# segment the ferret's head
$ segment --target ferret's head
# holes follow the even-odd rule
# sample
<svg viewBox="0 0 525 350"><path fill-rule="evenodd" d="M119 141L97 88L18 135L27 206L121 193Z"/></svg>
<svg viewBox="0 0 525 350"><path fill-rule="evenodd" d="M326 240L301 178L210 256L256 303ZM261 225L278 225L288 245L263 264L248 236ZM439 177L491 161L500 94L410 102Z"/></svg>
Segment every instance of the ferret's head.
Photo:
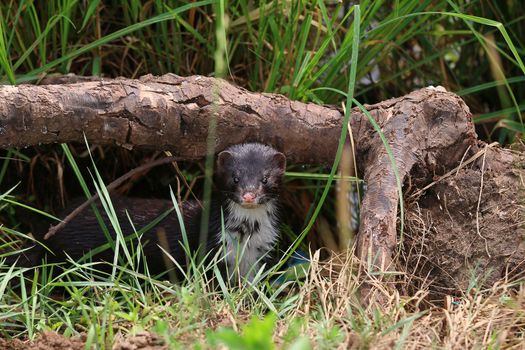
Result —
<svg viewBox="0 0 525 350"><path fill-rule="evenodd" d="M218 154L216 174L218 187L223 194L227 198L246 208L255 208L276 198L280 191L285 170L286 164L286 159L284 155L271 147L257 143L249 143L231 146Z"/></svg>

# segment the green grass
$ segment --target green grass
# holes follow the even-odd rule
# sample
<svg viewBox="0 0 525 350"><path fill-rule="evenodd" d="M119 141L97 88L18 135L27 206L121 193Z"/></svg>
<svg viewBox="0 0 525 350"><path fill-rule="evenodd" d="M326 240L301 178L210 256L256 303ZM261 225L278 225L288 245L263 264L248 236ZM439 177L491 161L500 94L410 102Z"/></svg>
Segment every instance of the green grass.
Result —
<svg viewBox="0 0 525 350"><path fill-rule="evenodd" d="M377 102L429 85L440 85L459 93L468 103L481 136L507 143L523 135L522 102L525 98L525 70L522 60L525 50L525 6L522 1L397 1L365 0L352 7L347 2L313 1L140 1L8 0L0 3L0 80L7 85L38 81L47 75L73 73L84 75L125 76L135 78L148 73L202 74L223 77L253 91L277 92L297 100L346 106L345 129L351 106ZM106 213L113 218L111 227L102 227L108 238L110 230L117 232L117 239L103 248L116 252L110 275L97 273L97 263L76 261L62 273L58 267L43 263L29 282L22 278L22 270L6 266L0 270L0 335L36 339L43 330L55 330L69 337L83 332L87 343L99 348L110 348L119 333L131 335L144 330L158 333L171 348L223 346L230 348L381 348L462 348L473 344L493 348L516 345L523 340L524 319L517 305L523 296L505 283L481 294L467 294L455 303L423 306L427 291L423 288L413 296L405 296L391 286L377 286L388 302L383 305L362 306L355 292L361 283L351 267L338 275L337 260L321 261L320 252L314 252L306 271L289 271L287 283L271 287L261 274L261 284L230 290L224 282L219 290L209 290L203 270L214 268L193 261L185 283L174 285L137 271L142 260L140 246L128 249L103 182L111 180L112 163L132 167L137 160L117 152L114 163L111 151L93 147L89 153L64 144L61 149L5 150L0 169L0 216L3 231L14 237L24 237L28 230L17 216L17 206L29 204L49 212L67 194L100 192ZM294 203L300 208L289 217L299 217L300 225L286 228L287 238L304 251L327 243L323 239L338 229L320 222L335 222L333 187L346 133L343 129L337 154L330 169L290 167L286 183L297 191ZM202 170L190 164L182 176L206 197L211 194L212 156ZM183 187L170 193L167 183L160 193L175 200L193 189ZM71 297L62 301L49 297L56 288L66 288ZM9 250L18 243L2 237L0 245ZM11 288L11 283L31 288L18 294ZM213 154L213 124L210 125L209 154ZM352 267L355 261L345 255L342 264ZM281 264L293 253L289 249Z"/></svg>
<svg viewBox="0 0 525 350"><path fill-rule="evenodd" d="M38 80L42 75L56 73L98 74L135 77L148 73L159 74L174 72L181 75L198 74L225 74L230 79L254 91L282 92L293 99L308 100L325 103L340 103L341 97L319 87L328 87L347 92L350 76L354 15L353 7L321 1L262 1L258 7L244 0L231 1L227 3L212 0L188 3L179 1L155 1L147 4L138 1L110 2L49 1L44 3L25 0L17 1L11 0L0 6L0 74L4 82L16 83ZM359 59L356 67L357 99L368 103L403 94L420 87L438 83L453 91L462 91L475 113L501 112L494 118L521 121L518 104L525 94L522 82L524 67L521 59L524 49L522 39L525 25L524 6L519 0L505 3L472 1L458 6L453 1L396 1L394 9L389 2L368 0L360 4L362 10L359 34ZM371 74L378 75L373 82L363 80ZM471 87L498 82L473 91ZM216 55L224 57L220 68ZM217 31L216 23L223 23L221 29Z"/></svg>

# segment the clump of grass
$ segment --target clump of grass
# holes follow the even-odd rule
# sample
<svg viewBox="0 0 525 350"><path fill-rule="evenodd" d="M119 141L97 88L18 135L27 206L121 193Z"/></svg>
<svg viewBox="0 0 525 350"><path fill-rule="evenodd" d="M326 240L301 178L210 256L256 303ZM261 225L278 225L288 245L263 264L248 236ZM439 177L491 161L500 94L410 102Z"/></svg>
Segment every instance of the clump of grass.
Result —
<svg viewBox="0 0 525 350"><path fill-rule="evenodd" d="M304 280L296 280L284 287L263 292L254 286L217 292L206 290L205 274L195 274L181 285L155 280L120 267L115 280L106 277L94 277L93 272L97 265L79 264L58 275L52 273L59 270L44 264L39 268L30 292L16 295L10 292L2 294L2 336L25 335L31 337L42 331L54 330L69 336L83 333L87 342L110 345L115 341L147 330L157 332L170 348L201 345L206 346L226 345L231 348L263 344L264 348L298 346L302 349L315 348L399 348L418 349L431 347L454 348L519 346L524 340L525 318L522 311L525 293L522 287L517 289L504 281L483 292L478 289L461 297L447 297L439 303L430 303L426 300L429 290L422 288L410 296L401 294L394 284L379 283L375 276L366 276L359 272L359 263L353 254L337 255L327 261L320 261L318 252L313 255ZM363 283L374 286L377 294L367 306L362 303L358 292ZM1 272L3 284L21 279L21 272L14 267ZM64 300L50 298L52 290L59 287L66 288L70 297ZM137 277L143 280L141 284L132 283Z"/></svg>

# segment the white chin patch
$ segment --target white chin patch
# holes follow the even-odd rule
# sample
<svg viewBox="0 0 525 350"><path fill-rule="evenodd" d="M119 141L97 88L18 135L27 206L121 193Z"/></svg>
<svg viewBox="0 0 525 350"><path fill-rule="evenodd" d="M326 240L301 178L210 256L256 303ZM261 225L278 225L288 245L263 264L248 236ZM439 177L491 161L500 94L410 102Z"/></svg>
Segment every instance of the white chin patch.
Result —
<svg viewBox="0 0 525 350"><path fill-rule="evenodd" d="M260 205L254 202L255 203L241 203L241 206L244 208L251 209L259 207Z"/></svg>

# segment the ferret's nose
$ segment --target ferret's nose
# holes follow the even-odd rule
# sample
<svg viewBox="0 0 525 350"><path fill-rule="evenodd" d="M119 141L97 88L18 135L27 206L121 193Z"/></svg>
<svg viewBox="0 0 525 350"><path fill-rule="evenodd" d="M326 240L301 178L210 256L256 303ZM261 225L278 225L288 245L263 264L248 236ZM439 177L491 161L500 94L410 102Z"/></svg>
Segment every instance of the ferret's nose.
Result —
<svg viewBox="0 0 525 350"><path fill-rule="evenodd" d="M244 203L250 204L255 202L256 196L253 192L247 192L243 194L242 198Z"/></svg>

